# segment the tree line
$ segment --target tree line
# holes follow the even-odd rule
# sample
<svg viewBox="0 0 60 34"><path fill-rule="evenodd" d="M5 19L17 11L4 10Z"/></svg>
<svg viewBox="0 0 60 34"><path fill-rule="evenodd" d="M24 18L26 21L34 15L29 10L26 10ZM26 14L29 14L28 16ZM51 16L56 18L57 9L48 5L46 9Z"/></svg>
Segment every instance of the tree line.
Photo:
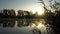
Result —
<svg viewBox="0 0 60 34"><path fill-rule="evenodd" d="M28 17L32 17L36 16L36 12L34 15L31 11L20 10L16 11L13 9L2 9L4 10L0 10L0 18L17 18Z"/></svg>

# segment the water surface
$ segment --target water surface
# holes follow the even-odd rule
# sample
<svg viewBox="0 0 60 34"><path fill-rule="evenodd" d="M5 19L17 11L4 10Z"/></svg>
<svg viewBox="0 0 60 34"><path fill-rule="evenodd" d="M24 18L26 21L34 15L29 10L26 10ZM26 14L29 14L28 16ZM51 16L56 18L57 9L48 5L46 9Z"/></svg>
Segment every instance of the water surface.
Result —
<svg viewBox="0 0 60 34"><path fill-rule="evenodd" d="M48 23L46 23L45 19L16 19L18 20L14 19L3 19L5 20L0 20L0 34L54 34L53 30Z"/></svg>

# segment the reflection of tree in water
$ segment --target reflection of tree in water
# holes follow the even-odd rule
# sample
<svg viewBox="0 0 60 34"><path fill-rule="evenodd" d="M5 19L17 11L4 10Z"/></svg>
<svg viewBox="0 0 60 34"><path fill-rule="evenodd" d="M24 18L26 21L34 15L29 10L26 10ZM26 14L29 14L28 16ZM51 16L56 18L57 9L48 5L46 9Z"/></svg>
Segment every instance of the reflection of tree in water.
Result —
<svg viewBox="0 0 60 34"><path fill-rule="evenodd" d="M25 20L27 19L21 19L23 20L18 20L17 22L18 24L17 25L18 27L27 26L29 25L29 21Z"/></svg>
<svg viewBox="0 0 60 34"><path fill-rule="evenodd" d="M25 26L29 26L30 23L34 22L34 20L28 19L22 19L16 20L12 20L6 19L8 20L0 20L0 26L7 27L14 27L17 20L17 25L15 26L21 27Z"/></svg>
<svg viewBox="0 0 60 34"><path fill-rule="evenodd" d="M0 22L0 26L7 27L14 27L15 23L15 21L11 21L7 20L8 21L3 20L1 21Z"/></svg>
<svg viewBox="0 0 60 34"><path fill-rule="evenodd" d="M41 31L36 29L34 29L32 30L33 34L34 34L38 32L38 34L41 34Z"/></svg>
<svg viewBox="0 0 60 34"><path fill-rule="evenodd" d="M39 20L41 21L34 21L36 22L32 24L31 27L33 28L32 31L34 34L36 34L38 32L40 34L54 34L54 32L52 28L51 28L49 24L48 24L43 20Z"/></svg>
<svg viewBox="0 0 60 34"><path fill-rule="evenodd" d="M36 20L32 19L18 19L20 20L0 20L0 26L5 27L14 27L16 23L16 21L17 21L17 25L15 26L20 27L30 26L34 29L30 30L34 33L32 34L52 34L53 32L52 33L50 32L54 30L50 29L52 27L47 26L47 25L44 20L45 19L34 19ZM32 24L33 24L33 25L32 26Z"/></svg>

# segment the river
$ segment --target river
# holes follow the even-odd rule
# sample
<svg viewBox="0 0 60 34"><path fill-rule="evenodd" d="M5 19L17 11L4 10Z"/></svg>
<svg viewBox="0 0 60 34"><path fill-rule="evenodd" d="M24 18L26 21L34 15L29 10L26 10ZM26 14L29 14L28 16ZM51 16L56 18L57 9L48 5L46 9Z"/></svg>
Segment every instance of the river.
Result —
<svg viewBox="0 0 60 34"><path fill-rule="evenodd" d="M54 32L52 28L50 26L45 20L46 19L21 19L13 20L5 19L7 20L3 19L5 20L0 20L0 34L54 34Z"/></svg>

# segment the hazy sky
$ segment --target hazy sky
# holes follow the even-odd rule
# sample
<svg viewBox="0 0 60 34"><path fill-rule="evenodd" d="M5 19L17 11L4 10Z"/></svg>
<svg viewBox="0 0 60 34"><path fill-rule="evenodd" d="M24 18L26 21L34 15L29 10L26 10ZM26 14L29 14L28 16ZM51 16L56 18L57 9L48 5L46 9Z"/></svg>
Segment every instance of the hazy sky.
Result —
<svg viewBox="0 0 60 34"><path fill-rule="evenodd" d="M39 4L38 2L37 4L38 0L0 0L0 9L6 8L7 9L13 9L17 10L21 9L26 10L31 10L39 6ZM45 0L46 3L49 1ZM58 1L59 1L60 0L58 0Z"/></svg>
<svg viewBox="0 0 60 34"><path fill-rule="evenodd" d="M6 8L9 9L25 9L26 7L26 10L28 6L28 8L36 4L37 0L0 0L0 9Z"/></svg>

